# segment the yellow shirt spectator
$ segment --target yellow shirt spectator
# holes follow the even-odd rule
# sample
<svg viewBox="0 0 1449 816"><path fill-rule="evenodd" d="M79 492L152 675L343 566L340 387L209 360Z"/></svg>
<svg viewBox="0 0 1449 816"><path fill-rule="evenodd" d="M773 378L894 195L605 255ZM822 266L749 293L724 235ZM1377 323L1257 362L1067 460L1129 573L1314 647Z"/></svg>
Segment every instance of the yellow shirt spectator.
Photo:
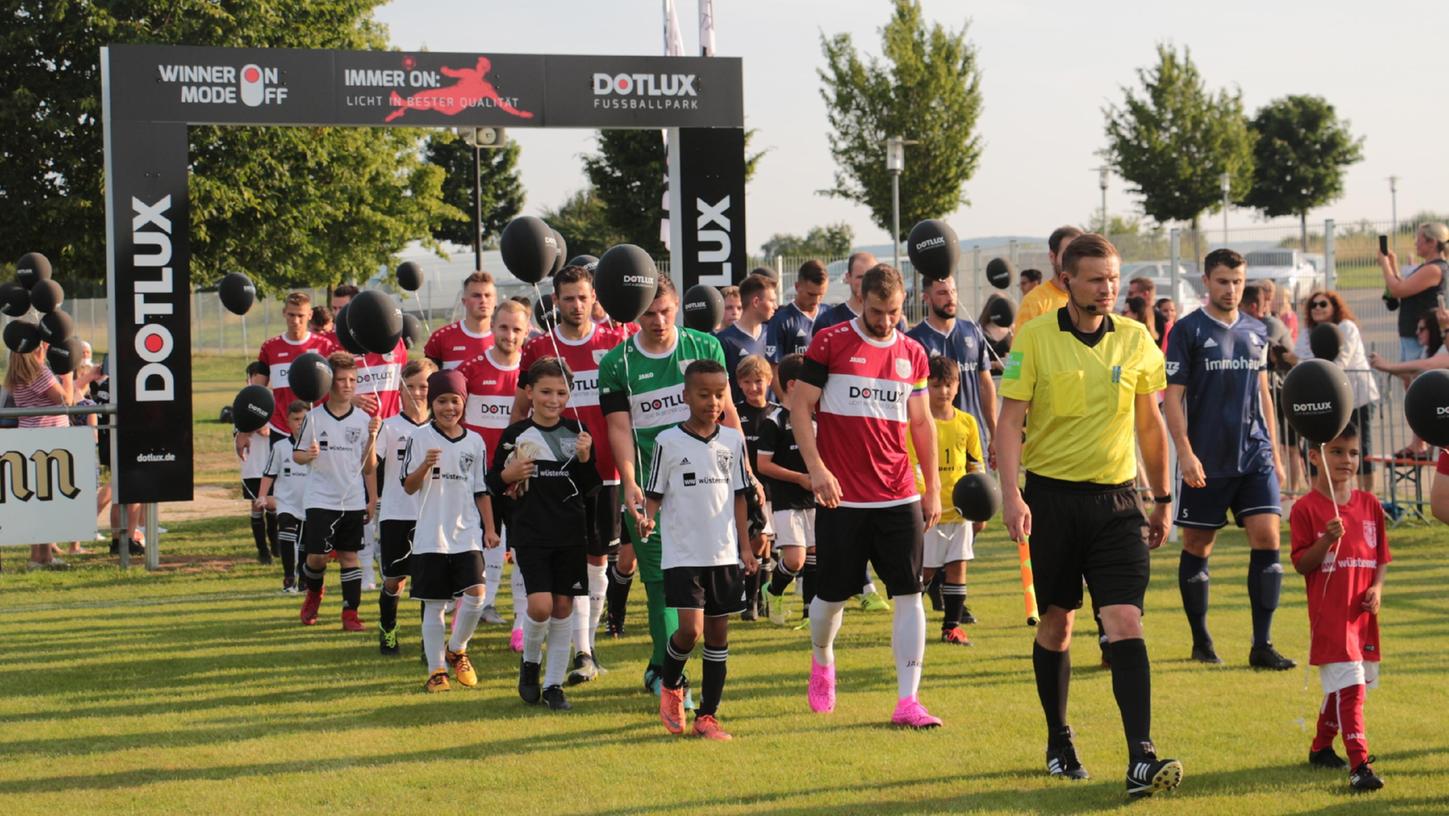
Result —
<svg viewBox="0 0 1449 816"><path fill-rule="evenodd" d="M1043 314L1051 313L1066 306L1068 301L1068 293L1058 286L1054 278L1048 278L1025 295L1018 309L1014 326L1014 333L1019 334L1024 326L1033 319Z"/></svg>

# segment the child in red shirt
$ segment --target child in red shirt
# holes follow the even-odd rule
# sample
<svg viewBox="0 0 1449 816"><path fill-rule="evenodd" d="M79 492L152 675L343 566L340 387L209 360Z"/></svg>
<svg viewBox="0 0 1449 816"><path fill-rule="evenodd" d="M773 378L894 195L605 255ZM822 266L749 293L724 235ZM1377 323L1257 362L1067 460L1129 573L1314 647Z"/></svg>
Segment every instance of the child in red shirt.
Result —
<svg viewBox="0 0 1449 816"><path fill-rule="evenodd" d="M1310 664L1318 667L1325 694L1308 760L1314 767L1350 768L1349 785L1356 790L1378 790L1384 785L1371 766L1363 714L1366 688L1377 687L1380 657L1378 615L1385 572L1390 559L1382 507L1372 494L1352 487L1361 460L1357 429L1351 423L1339 436L1321 449L1310 449L1310 462L1317 470L1311 492L1296 502L1290 514L1293 564L1306 579L1311 639ZM1347 763L1333 752L1332 742L1340 731L1349 757Z"/></svg>

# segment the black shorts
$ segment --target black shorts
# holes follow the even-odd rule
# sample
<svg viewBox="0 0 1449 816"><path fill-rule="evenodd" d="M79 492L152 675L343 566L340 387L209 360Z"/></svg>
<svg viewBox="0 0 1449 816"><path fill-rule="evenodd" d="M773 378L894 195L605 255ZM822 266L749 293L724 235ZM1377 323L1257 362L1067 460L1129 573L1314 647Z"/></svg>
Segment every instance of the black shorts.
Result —
<svg viewBox="0 0 1449 816"><path fill-rule="evenodd" d="M384 520L379 522L379 543L383 578L400 579L410 577L410 558L416 521L409 520Z"/></svg>
<svg viewBox="0 0 1449 816"><path fill-rule="evenodd" d="M278 513L277 518L277 541L279 546L287 546L296 548L299 543L303 524L303 520L287 513Z"/></svg>
<svg viewBox="0 0 1449 816"><path fill-rule="evenodd" d="M665 603L668 608L681 609L702 609L706 617L726 616L743 612L746 607L746 590L743 572L738 564L715 566L686 566L663 569Z"/></svg>
<svg viewBox="0 0 1449 816"><path fill-rule="evenodd" d="M1141 609L1151 573L1147 541L1148 523L1132 482L1114 485L1062 481L1028 473L1024 498L1031 512L1032 528L1029 547L1039 608L1053 606L1070 611L1082 607L1084 578L1096 608L1130 604Z"/></svg>
<svg viewBox="0 0 1449 816"><path fill-rule="evenodd" d="M464 593L467 589L484 584L484 567L482 553L479 549L452 554L426 553L412 555L409 560L411 573L409 595L411 599L429 601L448 601Z"/></svg>
<svg viewBox="0 0 1449 816"><path fill-rule="evenodd" d="M596 493L592 499L585 499L586 526L586 551L589 556L600 557L616 554L619 548L622 528L617 485L603 485Z"/></svg>
<svg viewBox="0 0 1449 816"><path fill-rule="evenodd" d="M914 502L883 508L818 507L815 516L816 576L816 595L826 602L842 602L861 593L863 576L871 564L892 596L920 593L923 589L920 579L923 557L923 522L920 503Z"/></svg>
<svg viewBox="0 0 1449 816"><path fill-rule="evenodd" d="M527 594L544 593L568 596L588 596L586 548L582 546L560 547L546 547L526 546L514 551L514 564L522 578Z"/></svg>
<svg viewBox="0 0 1449 816"><path fill-rule="evenodd" d="M261 478L243 478L241 480L243 497L249 501L255 500L259 494Z"/></svg>
<svg viewBox="0 0 1449 816"><path fill-rule="evenodd" d="M309 555L326 555L335 550L341 552L360 552L363 548L363 510L348 510L344 511L313 508L307 510L302 533L305 552Z"/></svg>

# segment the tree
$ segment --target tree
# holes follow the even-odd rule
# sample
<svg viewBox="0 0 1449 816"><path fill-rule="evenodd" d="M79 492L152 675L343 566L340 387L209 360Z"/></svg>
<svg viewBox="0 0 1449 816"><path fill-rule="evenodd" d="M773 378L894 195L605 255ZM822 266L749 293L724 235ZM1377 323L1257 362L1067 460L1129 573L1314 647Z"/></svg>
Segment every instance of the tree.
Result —
<svg viewBox="0 0 1449 816"><path fill-rule="evenodd" d="M387 48L386 31L371 19L374 0L323 0L282 4L253 0L157 0L102 4L75 0L20 0L12 3L0 41L6 57L0 69L0 204L9 214L5 232L7 252L42 251L50 256L64 278L103 280L106 268L99 48L108 43L180 43L221 46L374 49ZM260 288L272 290L367 276L410 240L429 239L433 224L459 214L441 200L442 171L421 161L418 148L423 131L408 129L191 127L192 277L201 283L233 269L249 273Z"/></svg>
<svg viewBox="0 0 1449 816"><path fill-rule="evenodd" d="M625 241L608 225L604 203L594 192L592 188L585 188L575 192L556 209L544 209L540 217L564 237L571 257L586 254L600 257L609 247Z"/></svg>
<svg viewBox="0 0 1449 816"><path fill-rule="evenodd" d="M1252 137L1243 110L1240 92L1209 92L1185 48L1180 56L1171 46L1161 45L1157 47L1158 63L1153 69L1139 69L1140 94L1124 87L1123 107L1110 106L1105 110L1108 160L1115 171L1129 183L1131 192L1141 196L1145 213L1159 222L1190 221L1197 245L1200 215L1206 210L1219 211L1222 198L1221 175L1228 173L1231 200L1238 201L1252 187ZM1194 249L1197 257L1202 257L1199 245Z"/></svg>
<svg viewBox="0 0 1449 816"><path fill-rule="evenodd" d="M938 25L926 26L918 0L895 0L892 18L881 31L884 60L859 56L848 33L821 38L827 68L818 71L827 108L831 150L838 165L832 188L821 192L862 204L871 211L874 222L889 234L892 221L892 177L885 167L885 139L897 135L917 143L909 146L900 184L900 240L918 220L941 217L969 202L963 188L977 170L982 142L975 132L982 102L976 51L966 40L966 25L953 33Z"/></svg>
<svg viewBox="0 0 1449 816"><path fill-rule="evenodd" d="M459 211L462 217L441 220L431 233L435 239L471 247L473 243L474 197L474 148L451 131L435 131L428 139L424 153L425 160L443 170L442 195L445 202ZM522 209L525 197L518 170L518 161L521 150L519 144L510 140L503 148L478 150L480 158L479 172L483 243L486 247L496 242L498 234Z"/></svg>
<svg viewBox="0 0 1449 816"><path fill-rule="evenodd" d="M843 221L827 225L812 227L804 237L788 234L777 234L773 236L762 245L761 252L764 257L773 258L778 256L799 257L816 257L827 259L843 257L849 253L853 243L853 229Z"/></svg>
<svg viewBox="0 0 1449 816"><path fill-rule="evenodd" d="M1256 139L1253 150L1254 166L1252 186L1243 203L1260 211L1269 218L1296 214L1300 221L1300 237L1303 249L1307 251L1307 210L1327 204L1342 195L1344 169L1362 159L1362 138L1355 139L1349 131L1348 123L1338 118L1332 105L1320 96L1294 95L1272 101L1257 112L1250 125Z"/></svg>

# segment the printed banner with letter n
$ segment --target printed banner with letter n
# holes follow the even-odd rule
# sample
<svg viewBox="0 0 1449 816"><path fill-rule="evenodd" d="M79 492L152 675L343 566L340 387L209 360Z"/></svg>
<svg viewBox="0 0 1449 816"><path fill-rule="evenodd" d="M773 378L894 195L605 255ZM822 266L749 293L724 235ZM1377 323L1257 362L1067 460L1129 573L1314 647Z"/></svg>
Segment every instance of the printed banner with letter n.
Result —
<svg viewBox="0 0 1449 816"><path fill-rule="evenodd" d="M87 427L0 429L0 545L25 545L77 540L91 541L96 533L97 460L94 431Z"/></svg>

